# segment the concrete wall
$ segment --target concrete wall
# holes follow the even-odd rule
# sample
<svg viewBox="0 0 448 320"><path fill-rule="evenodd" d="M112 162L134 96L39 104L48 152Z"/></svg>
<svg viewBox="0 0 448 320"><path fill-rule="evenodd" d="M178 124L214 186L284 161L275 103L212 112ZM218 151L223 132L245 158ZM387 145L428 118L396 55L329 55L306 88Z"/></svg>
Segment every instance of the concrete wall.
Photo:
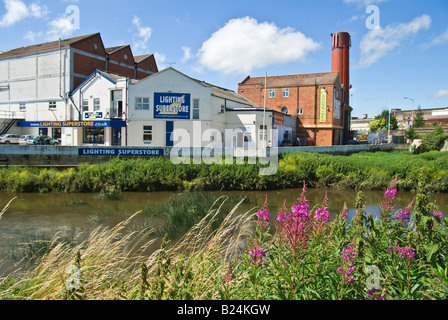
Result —
<svg viewBox="0 0 448 320"><path fill-rule="evenodd" d="M28 146L6 145L0 145L0 166L16 165L29 166L75 166L81 163L96 163L106 161L116 156L86 155L79 155L79 150L84 147L70 146ZM352 145L319 147L286 147L278 148L278 153L282 154L290 152L309 152L330 154L343 155L366 151L368 152L385 151L390 151L395 149L395 145L391 144L386 144L382 145ZM136 157L131 153L134 151L143 150L146 148L127 147L115 147L124 150L129 151L129 156L120 156L124 158L129 157ZM235 150L231 149L223 149L222 154L233 154ZM171 148L162 148L165 156L169 157ZM99 147L98 150L110 150L116 148L112 147L103 148ZM193 150L189 154L194 155ZM144 158L149 156L140 156Z"/></svg>

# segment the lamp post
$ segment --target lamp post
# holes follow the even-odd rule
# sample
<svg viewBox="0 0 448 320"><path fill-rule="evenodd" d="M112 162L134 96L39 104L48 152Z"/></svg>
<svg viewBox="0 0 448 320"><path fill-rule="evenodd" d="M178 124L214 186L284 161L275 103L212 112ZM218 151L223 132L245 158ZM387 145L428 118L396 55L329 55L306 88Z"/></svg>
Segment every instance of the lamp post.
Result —
<svg viewBox="0 0 448 320"><path fill-rule="evenodd" d="M403 98L406 99L411 100L413 104L412 109L412 127L414 127L414 99L406 97Z"/></svg>

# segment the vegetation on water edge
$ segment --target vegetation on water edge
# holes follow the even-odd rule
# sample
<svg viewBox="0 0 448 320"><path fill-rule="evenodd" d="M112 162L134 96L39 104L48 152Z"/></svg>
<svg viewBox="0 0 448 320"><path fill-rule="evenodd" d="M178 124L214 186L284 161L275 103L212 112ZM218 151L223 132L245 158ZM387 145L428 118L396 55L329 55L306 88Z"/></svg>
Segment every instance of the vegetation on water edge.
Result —
<svg viewBox="0 0 448 320"><path fill-rule="evenodd" d="M107 197L117 197L121 191L186 191L195 190L199 191L216 190L269 190L300 187L300 181L306 180L310 187L330 187L344 189L377 190L388 186L392 177L398 176L397 186L402 190L415 190L417 186L417 176L421 168L431 182L429 187L436 192L448 192L448 152L430 152L417 155L406 152L393 152L361 153L343 156L309 153L288 153L279 157L277 172L273 175L259 175L261 164L234 164L230 165L218 164L173 164L169 158L131 159L117 158L104 163L92 164L83 164L78 167L65 169L47 168L27 168L9 167L0 169L0 189L11 192L50 192L54 191L73 192L98 192Z"/></svg>
<svg viewBox="0 0 448 320"><path fill-rule="evenodd" d="M160 299L213 300L238 299L242 300L299 299L329 300L346 299L367 300L420 299L446 299L448 295L447 259L448 251L448 219L440 215L438 206L431 199L425 176L421 172L415 199L408 207L397 210L394 204L397 194L396 178L389 186L380 205L380 215L376 217L366 212L362 191L355 200L356 214L350 219L345 208L330 222L325 195L321 204L311 207L308 201L305 183L296 203L290 208L283 206L274 222L269 220L269 198L262 207L243 214L236 214L237 206L227 213L221 224L213 226L223 209L221 205L213 209L187 232L178 243L171 244L165 236L159 249L149 255L144 252L153 240L149 240L150 230L129 230L131 222L139 212L113 228L97 227L84 242L69 244L53 239L50 246L37 260L37 265L27 271L19 270L0 280L0 299L120 299L133 300Z"/></svg>

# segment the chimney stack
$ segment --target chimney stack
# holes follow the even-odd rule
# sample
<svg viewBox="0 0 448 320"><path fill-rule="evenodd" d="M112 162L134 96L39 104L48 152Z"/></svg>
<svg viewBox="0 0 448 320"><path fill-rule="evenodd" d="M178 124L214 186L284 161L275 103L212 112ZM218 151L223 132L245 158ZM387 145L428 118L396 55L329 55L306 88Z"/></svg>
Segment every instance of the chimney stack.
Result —
<svg viewBox="0 0 448 320"><path fill-rule="evenodd" d="M349 106L349 92L350 88L349 67L349 52L351 45L351 38L349 33L345 32L340 32L332 34L332 61L331 72L339 72L339 74L343 88L344 96L343 94L344 99L343 104Z"/></svg>

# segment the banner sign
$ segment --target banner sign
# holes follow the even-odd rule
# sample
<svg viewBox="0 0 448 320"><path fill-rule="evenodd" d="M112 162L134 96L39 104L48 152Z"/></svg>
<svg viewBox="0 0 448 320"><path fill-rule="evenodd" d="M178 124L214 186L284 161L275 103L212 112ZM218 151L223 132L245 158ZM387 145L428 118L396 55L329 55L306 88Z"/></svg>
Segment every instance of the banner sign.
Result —
<svg viewBox="0 0 448 320"><path fill-rule="evenodd" d="M190 94L174 93L154 93L154 119L190 119L190 104L191 100L190 98Z"/></svg>
<svg viewBox="0 0 448 320"><path fill-rule="evenodd" d="M324 122L328 121L326 119L327 99L327 94L325 89L322 89L321 91L320 108L320 122Z"/></svg>
<svg viewBox="0 0 448 320"><path fill-rule="evenodd" d="M126 156L164 156L164 148L78 148L78 155L83 156L119 156L117 155Z"/></svg>
<svg viewBox="0 0 448 320"><path fill-rule="evenodd" d="M274 113L274 125L276 125L283 126L284 124L284 115L276 113Z"/></svg>
<svg viewBox="0 0 448 320"><path fill-rule="evenodd" d="M101 112L96 111L94 112L85 112L84 117L84 118L89 120L98 119L102 119L103 117L103 113Z"/></svg>
<svg viewBox="0 0 448 320"><path fill-rule="evenodd" d="M39 127L37 128L54 127L58 128L65 127L78 127L82 128L89 127L89 128L96 127L112 127L117 128L122 127L126 127L126 121L113 121L105 120L103 121L19 121L17 124L18 127Z"/></svg>
<svg viewBox="0 0 448 320"><path fill-rule="evenodd" d="M341 107L340 109L341 104L340 101L339 101L335 99L334 102L334 115L335 119L340 119Z"/></svg>

